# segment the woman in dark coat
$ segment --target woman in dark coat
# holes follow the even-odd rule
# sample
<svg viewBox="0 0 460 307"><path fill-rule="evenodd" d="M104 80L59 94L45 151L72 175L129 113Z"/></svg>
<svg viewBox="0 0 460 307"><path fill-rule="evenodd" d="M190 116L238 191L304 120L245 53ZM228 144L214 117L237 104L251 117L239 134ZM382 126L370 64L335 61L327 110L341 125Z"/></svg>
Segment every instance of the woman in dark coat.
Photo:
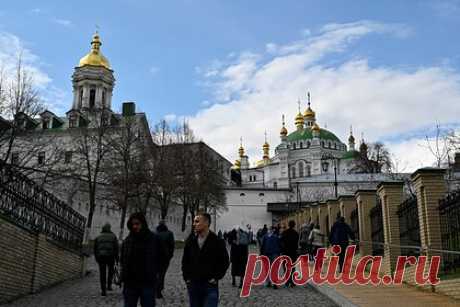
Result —
<svg viewBox="0 0 460 307"><path fill-rule="evenodd" d="M230 258L231 264L232 286L236 286L236 276L240 276L240 281L239 286L241 289L244 275L246 267L248 257L248 253L249 235L244 231L238 227L236 227L228 234L228 241L231 246Z"/></svg>

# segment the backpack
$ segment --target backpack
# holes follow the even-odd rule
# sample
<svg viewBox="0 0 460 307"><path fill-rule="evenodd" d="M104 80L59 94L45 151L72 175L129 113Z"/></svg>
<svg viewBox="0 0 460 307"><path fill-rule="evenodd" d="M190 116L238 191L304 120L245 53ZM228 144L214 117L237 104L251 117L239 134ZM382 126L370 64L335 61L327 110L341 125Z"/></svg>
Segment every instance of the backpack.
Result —
<svg viewBox="0 0 460 307"><path fill-rule="evenodd" d="M239 238L239 245L249 245L250 243L249 234L246 232L241 230L238 232Z"/></svg>

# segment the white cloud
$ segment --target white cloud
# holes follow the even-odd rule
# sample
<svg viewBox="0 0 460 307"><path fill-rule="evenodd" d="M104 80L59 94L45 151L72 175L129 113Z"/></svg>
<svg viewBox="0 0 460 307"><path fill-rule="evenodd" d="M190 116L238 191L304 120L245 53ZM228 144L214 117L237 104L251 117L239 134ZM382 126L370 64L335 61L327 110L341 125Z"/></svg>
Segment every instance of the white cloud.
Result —
<svg viewBox="0 0 460 307"><path fill-rule="evenodd" d="M57 24L61 25L65 27L72 27L73 25L72 21L65 19L54 18L52 21Z"/></svg>
<svg viewBox="0 0 460 307"><path fill-rule="evenodd" d="M5 32L0 32L0 66L3 70L4 75L7 80L12 77L15 71L18 59L20 55L23 67L30 75L34 84L41 93L45 103L48 108L56 112L60 112L64 111L64 104L68 104L68 94L60 89L52 85L52 80L48 74L42 69L42 64L38 56L34 54L31 50L27 48L24 42L20 38L13 34Z"/></svg>
<svg viewBox="0 0 460 307"><path fill-rule="evenodd" d="M149 71L152 75L156 75L159 71L160 70L159 67L153 66L149 69Z"/></svg>
<svg viewBox="0 0 460 307"><path fill-rule="evenodd" d="M168 114L164 116L164 120L169 123L172 123L176 121L177 119L177 115L175 114Z"/></svg>
<svg viewBox="0 0 460 307"><path fill-rule="evenodd" d="M412 31L404 25L384 24L367 21L346 24L328 24L306 39L279 46L269 43L264 54L243 53L232 61L214 68L214 74L205 79L205 83L214 93L214 103L190 118L190 123L196 134L214 147L231 161L235 159L240 135L252 161L260 160L265 129L267 132L272 149L279 144L279 130L281 126L281 114L285 114L289 132L294 129L294 118L297 111L297 97L303 97L302 110L305 106L305 91L312 91L312 106L317 113L318 122L322 125L327 121L329 129L345 142L351 123L357 136L364 132L368 141L387 139L431 125L436 121L443 123L456 123L460 112L460 73L445 67L420 67L410 71L389 66L371 67L365 58L353 57L331 64L324 60L329 55L348 51L353 42L365 36L377 34L390 34L399 38L407 37ZM404 152L414 152L414 160L427 161L427 153L423 156L419 147L412 150L414 140L393 141L390 147L405 161Z"/></svg>

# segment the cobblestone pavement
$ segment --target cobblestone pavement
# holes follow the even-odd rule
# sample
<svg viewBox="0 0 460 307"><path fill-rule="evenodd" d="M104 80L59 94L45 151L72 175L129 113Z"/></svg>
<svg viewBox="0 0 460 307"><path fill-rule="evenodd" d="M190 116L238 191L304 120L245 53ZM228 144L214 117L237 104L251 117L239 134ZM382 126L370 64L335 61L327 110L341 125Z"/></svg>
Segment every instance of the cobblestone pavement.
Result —
<svg viewBox="0 0 460 307"><path fill-rule="evenodd" d="M95 264L91 259L90 267L93 271L89 276L81 279L66 282L55 287L46 290L38 294L28 296L6 305L2 305L2 307L114 307L123 307L121 290L117 288L113 291L108 293L108 297L101 297L98 280L98 273L96 269ZM316 291L309 286L301 287L272 289L259 286L253 287L249 298L239 298L239 288L231 286L231 277L228 273L227 276L221 281L219 286L220 296L220 302L219 306L262 306L266 307L273 306L336 306L333 302ZM157 306L163 307L184 307L188 306L188 301L185 284L182 279L180 267L180 261L182 254L182 250L177 250L168 271L164 293L164 299L157 300Z"/></svg>

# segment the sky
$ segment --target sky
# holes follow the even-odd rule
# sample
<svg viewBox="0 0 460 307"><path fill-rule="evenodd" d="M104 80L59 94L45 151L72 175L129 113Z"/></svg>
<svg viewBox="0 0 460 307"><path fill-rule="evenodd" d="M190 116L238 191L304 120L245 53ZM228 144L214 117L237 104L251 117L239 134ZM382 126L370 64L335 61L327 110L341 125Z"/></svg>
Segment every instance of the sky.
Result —
<svg viewBox="0 0 460 307"><path fill-rule="evenodd" d="M136 101L137 110L146 113L152 126L161 119L167 119L173 125L186 119L197 136L231 161L236 160L240 137L252 162L261 159L265 130L272 150L278 145L282 114L286 115L286 125L290 133L294 128L294 119L300 99L302 111L306 109L306 93L311 91L312 107L316 112L319 125L332 131L346 144L351 125L357 140L364 136L367 142L383 141L397 160L401 171L410 171L433 163L433 157L425 147L425 137L433 138L436 122L445 128L456 129L460 128L460 41L457 36L460 25L460 0L386 1L355 1L195 0L153 1L149 0L43 1L7 1L0 6L0 62L7 67L14 63L15 54L20 51L51 111L62 116L70 108L72 100L71 75L80 58L89 51L92 33L98 28L103 43L102 52L109 59L116 78L112 108L119 112L122 101Z"/></svg>

